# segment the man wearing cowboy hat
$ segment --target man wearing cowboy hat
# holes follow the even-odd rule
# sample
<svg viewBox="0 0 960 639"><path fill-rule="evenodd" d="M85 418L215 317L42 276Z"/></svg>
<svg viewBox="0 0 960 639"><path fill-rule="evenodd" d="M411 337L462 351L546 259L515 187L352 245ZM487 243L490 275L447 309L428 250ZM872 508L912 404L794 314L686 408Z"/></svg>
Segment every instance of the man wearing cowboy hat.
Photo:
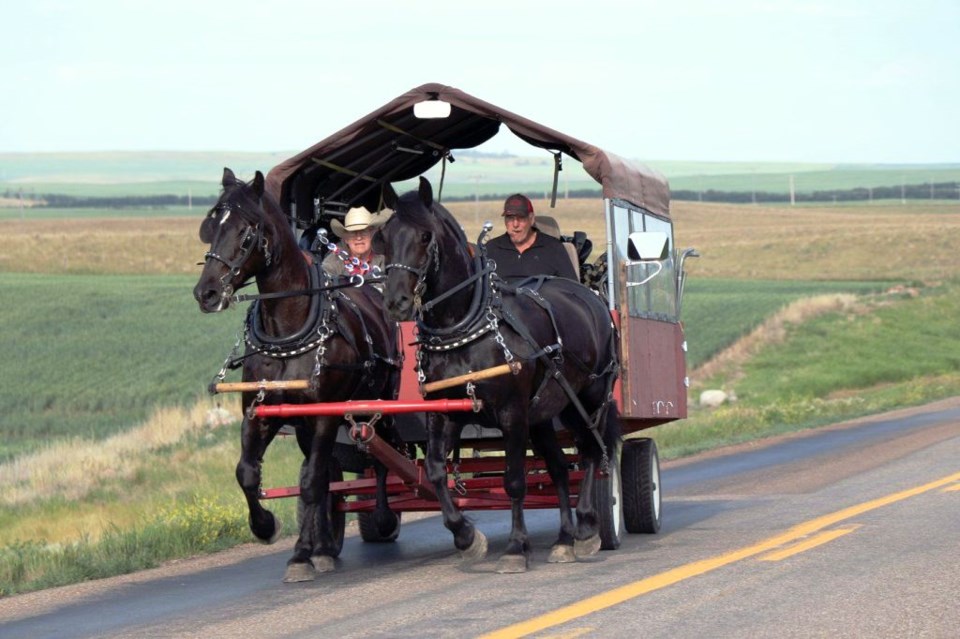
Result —
<svg viewBox="0 0 960 639"><path fill-rule="evenodd" d="M382 272L384 265L384 256L373 252L372 238L377 228L386 221L386 215L372 215L364 206L349 209L342 223L336 219L331 220L331 229L341 239L336 251L332 251L323 259L322 266L325 272L334 277L356 275L367 275L370 269L377 267ZM342 251L348 255L346 263L341 257Z"/></svg>

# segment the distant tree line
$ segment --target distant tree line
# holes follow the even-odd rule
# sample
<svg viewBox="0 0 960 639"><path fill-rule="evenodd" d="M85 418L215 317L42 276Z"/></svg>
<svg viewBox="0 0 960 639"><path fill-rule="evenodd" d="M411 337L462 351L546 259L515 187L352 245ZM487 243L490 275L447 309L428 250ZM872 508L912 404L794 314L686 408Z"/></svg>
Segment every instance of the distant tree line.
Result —
<svg viewBox="0 0 960 639"><path fill-rule="evenodd" d="M821 190L810 192L796 192L793 200L797 202L821 202L864 201L898 199L960 199L960 182L945 182L943 183L874 187L870 188L862 187L850 189ZM770 203L791 202L790 193L758 191L729 191L707 190L703 191L685 189L670 191L673 200L736 203Z"/></svg>
<svg viewBox="0 0 960 639"><path fill-rule="evenodd" d="M195 206L200 207L211 207L218 199L216 195L202 196L160 195L142 196L129 195L125 196L99 196L93 197L58 194L30 194L14 192L7 190L2 197L16 199L22 196L26 200L32 200L35 207L59 208L155 208Z"/></svg>
<svg viewBox="0 0 960 639"><path fill-rule="evenodd" d="M21 197L32 202L34 207L63 208L155 208L195 206L200 208L212 206L218 200L216 195L200 196L162 195L142 196L109 196L89 197L58 194L29 194L7 189L3 194L3 198L14 199ZM917 199L960 200L960 182L944 182L867 188L824 190L809 192L796 192L793 200L797 202L829 202L901 199ZM671 198L680 201L697 201L727 203L777 203L790 202L790 193L759 191L735 191L678 189L671 191ZM471 201L478 199L485 201L503 200L508 194L486 194L480 195L449 195L443 198L447 201ZM593 189L580 189L565 191L566 196L573 198L597 197L601 192L599 188Z"/></svg>

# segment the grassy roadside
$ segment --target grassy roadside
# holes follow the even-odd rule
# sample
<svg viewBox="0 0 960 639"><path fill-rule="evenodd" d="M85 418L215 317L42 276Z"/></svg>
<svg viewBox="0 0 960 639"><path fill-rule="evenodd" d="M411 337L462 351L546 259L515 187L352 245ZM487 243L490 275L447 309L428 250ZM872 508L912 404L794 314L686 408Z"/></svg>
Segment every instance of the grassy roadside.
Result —
<svg viewBox="0 0 960 639"><path fill-rule="evenodd" d="M960 394L960 349L955 320L960 312L960 281L955 280L923 290L903 288L886 293L861 297L838 295L802 300L778 313L745 338L692 372L690 417L650 431L665 458L681 457L724 445L743 442L890 410L919 405ZM695 404L700 390L720 387L737 398L716 409L699 408Z"/></svg>

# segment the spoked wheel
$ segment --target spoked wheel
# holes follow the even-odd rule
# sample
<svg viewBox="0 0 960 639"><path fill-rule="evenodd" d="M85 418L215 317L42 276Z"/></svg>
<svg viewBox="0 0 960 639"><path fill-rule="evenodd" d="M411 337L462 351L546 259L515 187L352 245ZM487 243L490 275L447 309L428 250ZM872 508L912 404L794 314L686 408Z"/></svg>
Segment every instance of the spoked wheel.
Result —
<svg viewBox="0 0 960 639"><path fill-rule="evenodd" d="M621 445L619 442L609 459L609 471L607 475L596 478L593 493L598 517L602 550L613 550L619 548L624 527L624 515L622 495L623 485L621 479L620 465Z"/></svg>
<svg viewBox="0 0 960 639"><path fill-rule="evenodd" d="M631 533L656 534L661 528L661 499L659 461L656 443L652 439L643 438L625 441L623 446L621 468L623 483L623 508L626 530Z"/></svg>
<svg viewBox="0 0 960 639"><path fill-rule="evenodd" d="M375 518L375 514L371 512L360 512L358 515L358 521L361 537L364 542L373 543L388 543L396 541L399 535L401 526L401 512L392 513L396 516L396 524L392 532L386 535L381 534Z"/></svg>
<svg viewBox="0 0 960 639"><path fill-rule="evenodd" d="M331 533L333 540L333 557L339 556L343 546L345 533L346 515L338 506L344 498L340 495L329 491L325 507L330 517L331 525ZM328 467L328 472L330 484L343 481L343 473L339 463L335 457L331 457ZM305 508L302 497L298 496L297 501L297 518L298 524L303 520ZM301 482L306 471L306 461L301 466L300 474Z"/></svg>

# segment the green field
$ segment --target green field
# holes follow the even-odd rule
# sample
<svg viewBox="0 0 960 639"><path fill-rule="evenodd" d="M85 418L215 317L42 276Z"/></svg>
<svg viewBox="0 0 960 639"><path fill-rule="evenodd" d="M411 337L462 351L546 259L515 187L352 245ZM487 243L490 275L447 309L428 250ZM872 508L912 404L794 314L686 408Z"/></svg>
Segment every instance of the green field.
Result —
<svg viewBox="0 0 960 639"><path fill-rule="evenodd" d="M19 365L0 368L0 460L37 447L49 439L76 436L101 439L143 421L157 405L188 405L199 399L234 343L244 318L242 309L215 315L201 315L192 296L193 278L170 276L71 276L0 273L4 298L17 302L0 305L0 322L6 334L5 360ZM869 293L884 289L882 284L871 282L799 282L781 281L693 280L688 284L684 309L689 350L688 363L691 370L740 338L780 308L797 299L818 294L840 292Z"/></svg>
<svg viewBox="0 0 960 639"><path fill-rule="evenodd" d="M692 279L686 284L683 306L685 331L689 349L687 356L688 367L692 369L700 366L723 349L745 336L767 318L790 303L802 298L831 293L852 293L861 295L880 292L889 285L882 282L845 282L827 281L813 282L778 280L764 280Z"/></svg>
<svg viewBox="0 0 960 639"><path fill-rule="evenodd" d="M0 286L4 303L0 304L0 325L4 330L3 365L0 377L0 460L54 439L75 436L99 439L143 421L156 406L192 404L205 394L206 387L235 342L245 316L242 311L202 316L191 294L194 279L169 276L67 276L0 273Z"/></svg>

